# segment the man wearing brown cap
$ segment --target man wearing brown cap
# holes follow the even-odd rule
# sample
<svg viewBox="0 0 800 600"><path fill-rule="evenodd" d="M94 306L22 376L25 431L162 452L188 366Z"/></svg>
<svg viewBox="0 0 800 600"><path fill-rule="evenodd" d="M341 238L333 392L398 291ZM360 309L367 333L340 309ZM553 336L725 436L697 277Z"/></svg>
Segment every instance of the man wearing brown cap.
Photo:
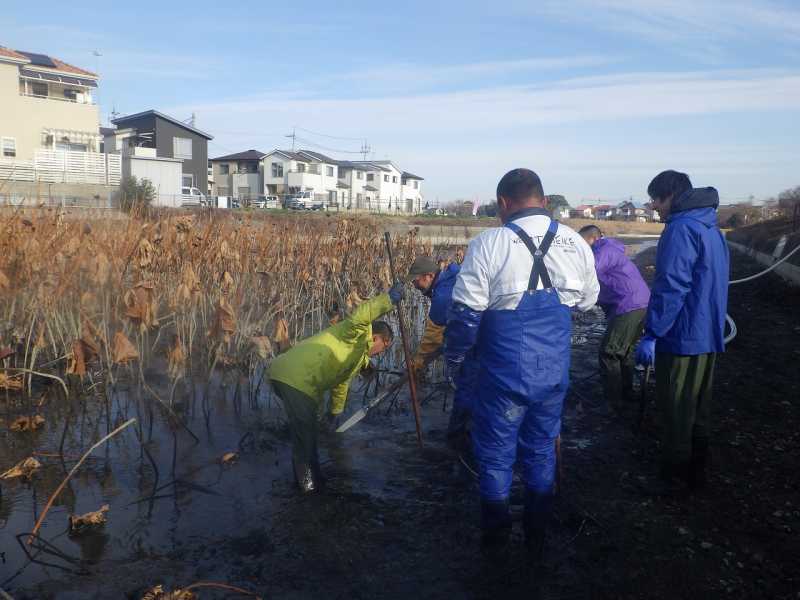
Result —
<svg viewBox="0 0 800 600"><path fill-rule="evenodd" d="M457 262L452 262L441 270L436 261L425 255L416 258L409 270L406 280L414 285L422 294L430 299L431 304L423 336L414 358L415 372L421 373L427 365L442 353L443 337L448 311L452 303L452 291L461 266ZM469 449L468 429L472 407L472 391L477 372L477 363L472 355L469 362L460 372L456 387L447 435L449 444L456 450L464 451Z"/></svg>

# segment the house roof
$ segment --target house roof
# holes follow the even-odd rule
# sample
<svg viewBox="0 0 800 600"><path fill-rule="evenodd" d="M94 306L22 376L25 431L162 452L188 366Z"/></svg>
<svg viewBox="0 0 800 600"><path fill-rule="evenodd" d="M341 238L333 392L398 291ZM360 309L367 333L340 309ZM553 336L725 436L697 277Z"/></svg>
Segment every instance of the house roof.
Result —
<svg viewBox="0 0 800 600"><path fill-rule="evenodd" d="M29 59L23 55L15 51L5 47L0 46L0 57L12 59L18 61L29 62Z"/></svg>
<svg viewBox="0 0 800 600"><path fill-rule="evenodd" d="M392 170L376 161L353 161L353 164L362 165L368 170L374 170L388 171Z"/></svg>
<svg viewBox="0 0 800 600"><path fill-rule="evenodd" d="M402 178L407 179L425 180L423 179L425 178L420 177L409 172L402 171Z"/></svg>
<svg viewBox="0 0 800 600"><path fill-rule="evenodd" d="M591 210L595 208L597 208L590 205L580 205L576 207L575 210L579 211L583 211L587 209Z"/></svg>
<svg viewBox="0 0 800 600"><path fill-rule="evenodd" d="M246 151L235 153L228 155L209 159L211 162L218 161L248 160L260 160L267 155L262 152L252 149Z"/></svg>
<svg viewBox="0 0 800 600"><path fill-rule="evenodd" d="M596 210L608 210L612 208L612 206L610 205L599 205L592 207Z"/></svg>
<svg viewBox="0 0 800 600"><path fill-rule="evenodd" d="M344 160L345 161L339 161L339 166L342 167L350 168L361 171L367 171L371 169L368 166L362 163Z"/></svg>
<svg viewBox="0 0 800 600"><path fill-rule="evenodd" d="M55 57L43 54L11 49L0 46L0 57L11 59L25 63L28 67L44 69L77 75L97 79L97 74L70 64Z"/></svg>
<svg viewBox="0 0 800 600"><path fill-rule="evenodd" d="M117 130L116 128L102 127L103 126L99 127L99 133L104 137L110 136L116 134Z"/></svg>
<svg viewBox="0 0 800 600"><path fill-rule="evenodd" d="M334 164L338 165L342 161L337 160L320 153L313 151L301 149L296 153L302 156L303 155L310 157L313 160L330 164Z"/></svg>
<svg viewBox="0 0 800 600"><path fill-rule="evenodd" d="M156 116L172 123L182 128L197 134L209 140L213 139L212 135L208 134L172 117L155 110L149 110L134 114L123 116L111 121L116 125L124 124L132 120L147 116Z"/></svg>

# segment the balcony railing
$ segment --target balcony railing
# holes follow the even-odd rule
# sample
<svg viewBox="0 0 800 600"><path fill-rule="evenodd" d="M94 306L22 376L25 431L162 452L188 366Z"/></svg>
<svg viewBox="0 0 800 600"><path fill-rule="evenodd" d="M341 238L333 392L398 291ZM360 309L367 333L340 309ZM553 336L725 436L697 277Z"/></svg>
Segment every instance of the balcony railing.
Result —
<svg viewBox="0 0 800 600"><path fill-rule="evenodd" d="M17 181L38 181L54 183L70 183L119 185L121 178L121 155L40 149L35 151L35 160L0 159L0 180L6 179Z"/></svg>
<svg viewBox="0 0 800 600"><path fill-rule="evenodd" d="M30 92L26 93L24 91L20 91L21 96L46 100L51 100L87 105L95 105L94 99L90 96L78 95L75 99L53 95L47 95L47 96L36 94Z"/></svg>

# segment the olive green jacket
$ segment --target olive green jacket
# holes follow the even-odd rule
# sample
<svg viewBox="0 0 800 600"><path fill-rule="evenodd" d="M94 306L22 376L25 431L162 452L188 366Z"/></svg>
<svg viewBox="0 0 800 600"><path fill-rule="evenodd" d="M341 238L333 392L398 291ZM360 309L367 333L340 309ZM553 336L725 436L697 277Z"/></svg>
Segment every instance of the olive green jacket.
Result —
<svg viewBox="0 0 800 600"><path fill-rule="evenodd" d="M321 402L325 390L331 390L331 414L339 414L344 411L351 379L369 364L369 350L372 344L372 333L371 322L392 310L393 306L387 294L381 294L359 305L350 317L301 342L272 361L269 371L270 379L284 383Z"/></svg>

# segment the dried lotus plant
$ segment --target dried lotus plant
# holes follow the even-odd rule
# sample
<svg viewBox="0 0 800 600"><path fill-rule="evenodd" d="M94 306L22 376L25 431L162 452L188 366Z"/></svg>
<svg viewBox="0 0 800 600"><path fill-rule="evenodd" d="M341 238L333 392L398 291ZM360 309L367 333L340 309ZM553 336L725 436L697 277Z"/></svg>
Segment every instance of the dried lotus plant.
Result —
<svg viewBox="0 0 800 600"><path fill-rule="evenodd" d="M17 478L30 479L33 474L41 468L41 464L35 457L28 457L0 475L0 479L10 479Z"/></svg>
<svg viewBox="0 0 800 600"><path fill-rule="evenodd" d="M69 535L72 536L80 535L95 531L105 525L107 519L106 514L109 510L109 505L103 505L99 510L79 515L69 515L68 519L69 529Z"/></svg>

